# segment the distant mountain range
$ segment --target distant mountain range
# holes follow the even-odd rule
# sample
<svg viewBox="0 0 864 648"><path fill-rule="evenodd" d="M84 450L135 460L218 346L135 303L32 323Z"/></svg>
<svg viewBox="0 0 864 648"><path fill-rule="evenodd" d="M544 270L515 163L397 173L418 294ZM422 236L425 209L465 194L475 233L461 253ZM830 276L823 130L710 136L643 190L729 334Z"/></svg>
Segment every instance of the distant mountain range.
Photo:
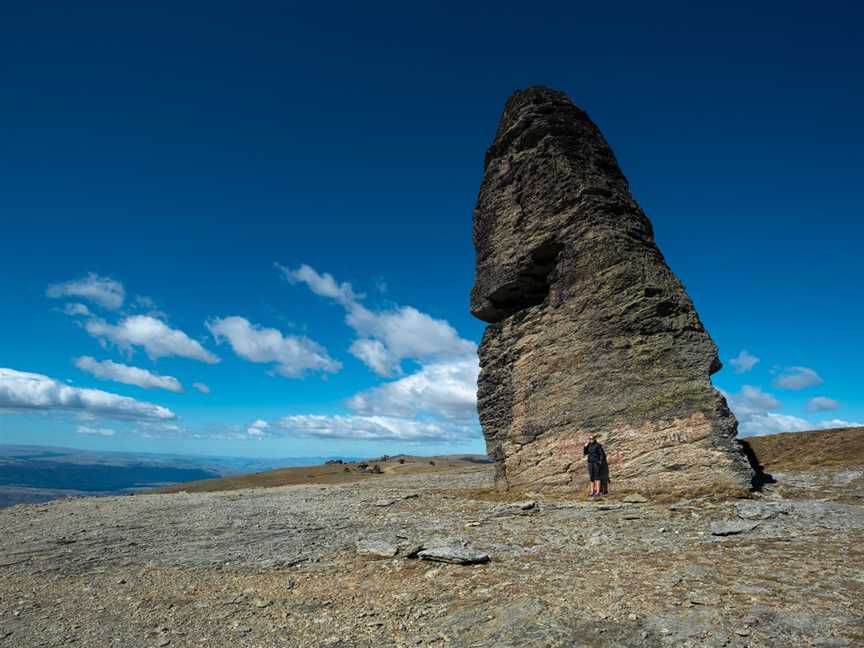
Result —
<svg viewBox="0 0 864 648"><path fill-rule="evenodd" d="M10 506L20 503L45 501L62 497L75 496L122 494L182 482L254 473L278 468L320 464L329 459L353 460L357 457L256 458L197 456L118 452L100 452L58 447L14 445L0 445L0 507Z"/></svg>

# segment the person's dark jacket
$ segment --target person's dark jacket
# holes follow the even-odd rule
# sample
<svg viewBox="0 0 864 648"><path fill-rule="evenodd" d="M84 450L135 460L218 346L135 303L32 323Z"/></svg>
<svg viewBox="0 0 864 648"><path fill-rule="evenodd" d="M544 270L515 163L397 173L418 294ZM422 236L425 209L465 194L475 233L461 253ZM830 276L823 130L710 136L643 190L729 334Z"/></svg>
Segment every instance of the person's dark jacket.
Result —
<svg viewBox="0 0 864 648"><path fill-rule="evenodd" d="M591 441L583 449L583 454L587 456L589 462L602 464L606 463L606 456L603 447L597 441Z"/></svg>

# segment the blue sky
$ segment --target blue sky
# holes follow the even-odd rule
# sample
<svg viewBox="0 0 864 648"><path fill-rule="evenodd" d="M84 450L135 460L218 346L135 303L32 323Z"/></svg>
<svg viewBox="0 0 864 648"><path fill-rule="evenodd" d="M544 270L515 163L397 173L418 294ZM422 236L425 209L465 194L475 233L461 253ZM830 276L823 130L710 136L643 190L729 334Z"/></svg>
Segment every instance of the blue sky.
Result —
<svg viewBox="0 0 864 648"><path fill-rule="evenodd" d="M864 421L861 272L864 60L857 32L863 10L846 3L768 3L692 8L683 2L608 8L591 5L451 4L314 7L307 3L53 7L36 2L5 9L0 26L0 289L3 293L0 344L0 442L248 456L480 451L484 446L470 408L474 350L484 327L467 312L474 267L469 228L485 155L506 97L516 89L539 83L564 90L593 117L609 140L668 261L687 287L727 366L714 380L727 393L746 434Z"/></svg>

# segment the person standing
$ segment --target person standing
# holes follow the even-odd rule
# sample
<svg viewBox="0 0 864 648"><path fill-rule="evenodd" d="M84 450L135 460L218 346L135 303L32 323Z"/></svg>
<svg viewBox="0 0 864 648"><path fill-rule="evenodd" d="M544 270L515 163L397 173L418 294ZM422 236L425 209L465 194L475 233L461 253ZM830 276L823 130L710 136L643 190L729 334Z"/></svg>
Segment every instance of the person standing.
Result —
<svg viewBox="0 0 864 648"><path fill-rule="evenodd" d="M587 458L587 462L589 477L591 485L590 497L600 496L601 483L603 468L606 463L606 455L602 446L597 440L597 435L591 435L583 446L583 453Z"/></svg>

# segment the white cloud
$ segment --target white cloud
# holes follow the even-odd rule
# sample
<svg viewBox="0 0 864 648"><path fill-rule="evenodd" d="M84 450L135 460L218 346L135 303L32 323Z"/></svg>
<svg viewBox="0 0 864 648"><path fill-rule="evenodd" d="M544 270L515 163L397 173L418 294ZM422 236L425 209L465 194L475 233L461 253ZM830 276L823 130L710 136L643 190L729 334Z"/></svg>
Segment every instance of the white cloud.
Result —
<svg viewBox="0 0 864 648"><path fill-rule="evenodd" d="M92 319L84 324L86 331L105 344L109 342L130 353L136 345L142 347L150 358L154 360L162 357L175 356L193 359L212 364L219 362L219 358L207 350L198 342L179 329L173 329L159 319L146 315L135 315L123 319L119 324L113 325L101 319Z"/></svg>
<svg viewBox="0 0 864 648"><path fill-rule="evenodd" d="M763 392L760 388L749 385L744 385L738 394L727 395L728 402L730 407L739 419L752 415L765 413L771 410L781 407L781 403L770 394Z"/></svg>
<svg viewBox="0 0 864 648"><path fill-rule="evenodd" d="M332 300L344 308L346 322L356 335L348 350L380 376L399 376L399 378L360 392L347 400L346 405L355 412L351 415L298 415L281 418L270 431L327 438L430 442L466 440L480 435L476 417L476 388L479 369L476 343L461 338L450 324L409 306L396 306L382 310L373 310L360 303L364 296L356 292L349 283L339 282L329 273L319 273L306 264L294 270L277 265L285 278L294 283L303 283L314 293ZM402 362L414 359L420 367L403 378ZM383 293L387 288L379 278L378 290Z"/></svg>
<svg viewBox="0 0 864 648"><path fill-rule="evenodd" d="M76 359L74 363L76 367L99 378L142 387L149 389L157 388L179 393L184 391L181 383L174 377L155 374L145 369L118 363L109 360L105 360L100 362L89 356L83 356Z"/></svg>
<svg viewBox="0 0 864 648"><path fill-rule="evenodd" d="M400 307L384 311L372 311L358 302L361 298L348 283L339 283L328 273L321 274L305 264L293 271L277 265L289 281L305 283L313 293L333 299L346 309L346 321L359 337L351 344L350 351L376 373L383 376L401 375L402 371L401 362L406 359L414 359L420 361L439 361L446 358L476 356L476 344L460 338L455 329L446 321L434 318L410 306Z"/></svg>
<svg viewBox="0 0 864 648"><path fill-rule="evenodd" d="M307 415L295 415L281 418L273 425L279 432L288 434L324 438L355 440L421 442L443 441L452 442L471 439L479 434L477 428L471 425L426 421L393 417L377 416Z"/></svg>
<svg viewBox="0 0 864 648"><path fill-rule="evenodd" d="M362 337L353 343L350 350L378 374L384 376L401 374L401 361L407 358L421 360L476 355L476 345L472 342L462 339L451 325L443 320L436 319L412 307L401 307L393 311L373 312L358 304L353 307L347 317L347 323Z"/></svg>
<svg viewBox="0 0 864 648"><path fill-rule="evenodd" d="M51 285L47 288L46 295L51 298L78 297L89 300L109 310L117 310L122 306L125 298L125 290L121 283L108 277L103 277L93 273L89 273L85 278Z"/></svg>
<svg viewBox="0 0 864 648"><path fill-rule="evenodd" d="M839 402L833 399L822 396L816 397L809 400L807 405L808 411L814 412L829 411L839 408Z"/></svg>
<svg viewBox="0 0 864 648"><path fill-rule="evenodd" d="M813 370L805 367L788 367L772 382L776 388L790 390L799 390L822 384L824 382L820 376Z"/></svg>
<svg viewBox="0 0 864 648"><path fill-rule="evenodd" d="M818 427L824 429L840 428L859 427L864 427L864 422L858 422L839 419L832 419L830 420L823 420L818 423Z"/></svg>
<svg viewBox="0 0 864 648"><path fill-rule="evenodd" d="M115 431L113 429L105 428L100 428L88 426L77 426L76 430L77 434L94 435L110 437L115 435Z"/></svg>
<svg viewBox="0 0 864 648"><path fill-rule="evenodd" d="M270 426L269 422L259 419L249 425L247 429L247 433L249 436L261 438L261 437L265 436L265 432Z"/></svg>
<svg viewBox="0 0 864 648"><path fill-rule="evenodd" d="M325 348L307 337L290 335L284 336L278 329L258 327L239 315L224 318L216 318L207 322L207 326L218 342L226 338L237 355L252 362L261 363L276 363L274 371L282 376L293 378L302 376L306 370L336 373L341 367L340 363L331 358Z"/></svg>
<svg viewBox="0 0 864 648"><path fill-rule="evenodd" d="M44 375L19 371L7 368L0 368L0 410L33 410L42 411L65 410L98 417L139 420L165 420L177 418L175 414L168 408L99 390L75 388L64 384Z"/></svg>
<svg viewBox="0 0 864 648"><path fill-rule="evenodd" d="M745 373L751 371L755 365L759 362L759 358L751 354L746 350L742 350L738 356L729 360L730 363L738 374Z"/></svg>
<svg viewBox="0 0 864 648"><path fill-rule="evenodd" d="M73 316L90 316L91 314L90 310L88 309L86 305L79 303L67 303L64 307L63 311L66 315Z"/></svg>
<svg viewBox="0 0 864 648"><path fill-rule="evenodd" d="M210 390L209 386L203 383L199 382L193 382L192 387L204 394L209 394Z"/></svg>
<svg viewBox="0 0 864 648"><path fill-rule="evenodd" d="M742 436L758 436L774 434L785 432L796 432L812 430L817 426L801 418L772 412L747 415L740 422L739 430Z"/></svg>
<svg viewBox="0 0 864 648"><path fill-rule="evenodd" d="M790 432L798 432L829 428L846 427L855 427L864 424L837 419L814 422L796 416L782 414L772 410L781 407L781 403L771 395L756 387L745 385L738 394L724 394L739 423L739 433L743 436L757 436ZM837 402L824 397L818 397L810 400L810 411L823 411L833 409ZM815 400L817 405L813 406Z"/></svg>
<svg viewBox="0 0 864 648"><path fill-rule="evenodd" d="M414 416L421 413L432 414L455 420L473 420L476 416L476 394L479 365L477 355L424 365L420 370L406 377L360 392L347 401L348 407L361 414L371 414L395 416Z"/></svg>
<svg viewBox="0 0 864 648"><path fill-rule="evenodd" d="M309 266L304 264L294 271L277 263L275 265L287 280L293 283L301 282L307 285L311 291L318 295L333 299L344 306L349 307L357 302L363 295L354 293L351 284L344 282L339 284L330 273L319 274Z"/></svg>

